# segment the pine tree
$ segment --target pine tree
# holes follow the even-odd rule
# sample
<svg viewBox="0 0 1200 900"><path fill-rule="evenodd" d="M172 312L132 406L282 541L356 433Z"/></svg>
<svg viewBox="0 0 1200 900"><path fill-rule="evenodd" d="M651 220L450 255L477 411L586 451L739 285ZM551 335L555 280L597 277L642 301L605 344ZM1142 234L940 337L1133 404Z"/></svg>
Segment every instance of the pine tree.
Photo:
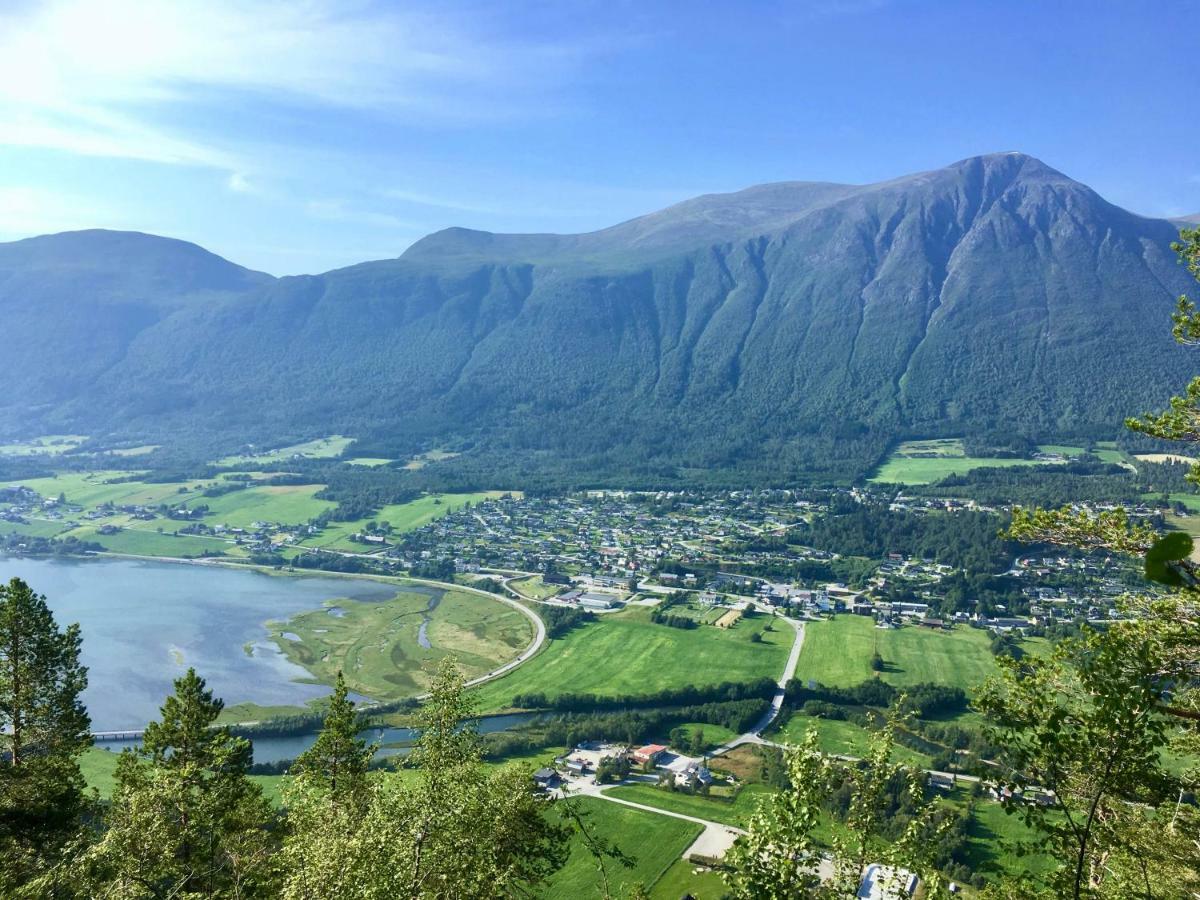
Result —
<svg viewBox="0 0 1200 900"><path fill-rule="evenodd" d="M516 766L490 772L482 763L482 746L478 735L467 721L474 712L460 675L450 659L440 667L419 718L421 735L408 762L413 773L383 772L367 778L368 802L362 813L344 803L336 805L319 777L302 774L288 797L291 830L284 851L286 878L284 896L292 900L387 900L394 898L485 898L528 894L531 887L564 861L567 831L552 824L547 816L549 800L534 789L530 772Z"/></svg>
<svg viewBox="0 0 1200 900"><path fill-rule="evenodd" d="M214 725L224 705L190 668L161 709L161 720L147 725L140 750L125 750L116 770L116 785L102 838L87 854L83 864L93 892L118 897L212 896L261 897L274 896L273 813L258 787L246 777L252 754L250 742Z"/></svg>
<svg viewBox="0 0 1200 900"><path fill-rule="evenodd" d="M367 769L376 749L358 736L361 727L354 703L347 698L348 693L343 674L339 670L322 729L313 745L301 754L290 768L289 774L318 785L327 791L334 802L360 796L365 786Z"/></svg>
<svg viewBox="0 0 1200 900"><path fill-rule="evenodd" d="M60 631L44 597L34 593L26 583L15 578L0 587L0 895L10 896L20 884L28 884L54 863L65 842L80 830L80 817L85 804L83 780L77 758L91 743L90 720L79 698L87 684L87 671L79 662L81 640L78 624Z"/></svg>

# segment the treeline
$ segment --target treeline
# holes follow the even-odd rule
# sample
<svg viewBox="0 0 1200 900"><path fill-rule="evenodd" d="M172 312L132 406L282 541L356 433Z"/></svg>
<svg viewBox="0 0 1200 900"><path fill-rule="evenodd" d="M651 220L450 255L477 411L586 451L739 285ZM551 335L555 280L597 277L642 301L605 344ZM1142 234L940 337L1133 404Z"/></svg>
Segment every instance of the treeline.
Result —
<svg viewBox="0 0 1200 900"><path fill-rule="evenodd" d="M1003 571L1016 549L999 536L1005 521L995 514L981 512L921 513L890 509L886 502L861 503L845 498L836 500L828 513L819 517L808 527L791 529L792 540L815 548L850 556L862 556L878 559L894 552L976 572Z"/></svg>
<svg viewBox="0 0 1200 900"><path fill-rule="evenodd" d="M545 624L547 637L551 639L560 638L576 627L593 621L594 615L588 610L577 607L543 605L538 609L538 613Z"/></svg>
<svg viewBox="0 0 1200 900"><path fill-rule="evenodd" d="M991 467L974 469L962 475L951 475L931 485L911 486L905 490L918 495L951 496L973 499L989 505L1014 504L1024 506L1058 507L1081 502L1141 503L1146 494L1189 493L1195 489L1185 479L1189 467L1182 463L1153 463L1138 460L1136 473L1122 466L1093 459L1083 458L1060 464L1031 467Z"/></svg>
<svg viewBox="0 0 1200 900"><path fill-rule="evenodd" d="M542 691L515 695L512 700L512 707L524 709L540 709L570 712L676 706L755 699L769 699L777 690L778 685L767 676L750 682L723 682L713 685L689 686L658 691L653 693L605 696L588 693L566 693L548 696Z"/></svg>
<svg viewBox="0 0 1200 900"><path fill-rule="evenodd" d="M484 741L488 754L494 758L501 758L550 746L574 746L591 741L611 741L636 744L660 737L681 723L692 722L721 726L739 734L748 731L762 719L769 707L769 701L760 698L707 703L664 709L627 710L618 712L572 713L540 718L522 730L488 735Z"/></svg>
<svg viewBox="0 0 1200 900"><path fill-rule="evenodd" d="M100 544L92 541L84 541L72 536L61 538L50 538L13 533L6 535L0 535L0 550L13 554L70 556L93 552L101 552L106 549Z"/></svg>
<svg viewBox="0 0 1200 900"><path fill-rule="evenodd" d="M961 688L931 683L922 683L901 689L879 679L871 679L851 687L829 687L818 684L812 688L795 678L786 687L786 700L796 708L813 701L840 706L865 706L883 709L890 708L903 696L902 710L923 717L951 714L966 711L969 698Z"/></svg>

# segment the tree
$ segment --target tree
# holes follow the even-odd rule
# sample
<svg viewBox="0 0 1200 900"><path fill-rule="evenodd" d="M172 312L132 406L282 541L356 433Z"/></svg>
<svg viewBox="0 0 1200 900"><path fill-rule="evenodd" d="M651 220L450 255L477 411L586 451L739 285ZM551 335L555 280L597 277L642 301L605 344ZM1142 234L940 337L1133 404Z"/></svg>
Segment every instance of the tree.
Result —
<svg viewBox="0 0 1200 900"><path fill-rule="evenodd" d="M78 624L59 630L44 596L36 595L24 581L15 578L0 587L0 895L12 896L20 885L28 885L56 861L66 842L80 830L80 817L85 807L84 784L77 757L91 744L90 720L80 698L87 684L87 670L79 662L81 641Z"/></svg>
<svg viewBox="0 0 1200 900"><path fill-rule="evenodd" d="M347 699L348 692L343 675L339 670L321 732L313 744L298 757L288 773L294 777L315 782L328 791L334 801L349 801L361 796L366 786L366 772L377 747L368 745L359 735L361 723L353 702Z"/></svg>
<svg viewBox="0 0 1200 900"><path fill-rule="evenodd" d="M815 896L819 885L820 849L813 835L819 823L822 803L832 790L834 775L834 761L817 750L817 732L809 731L799 746L786 748L783 759L788 785L762 802L750 820L746 836L735 844L726 857L725 879L734 897L747 900L783 900L790 898Z"/></svg>
<svg viewBox="0 0 1200 900"><path fill-rule="evenodd" d="M1200 884L1200 826L1194 805L1180 802L1199 782L1194 770L1173 784L1160 765L1161 750L1169 742L1193 755L1200 746L1196 727L1200 719L1200 569L1192 559L1193 539L1180 532L1161 534L1121 509L1098 512L1068 508L1056 510L1016 508L1009 536L1024 541L1141 557L1150 589L1120 598L1121 621L1065 645L1049 660L1005 660L1003 677L989 686L980 702L997 724L1013 759L1013 782L1041 781L1056 789L1054 803L1045 813L1025 806L1021 813L1046 834L1060 864L1052 882L1060 897L1173 897ZM1126 421L1129 428L1160 440L1200 442L1200 376L1162 412ZM1184 345L1200 344L1200 313L1185 295L1172 318L1174 339ZM1181 240L1173 246L1193 276L1200 278L1200 229L1181 231ZM1186 477L1200 485L1200 463ZM1028 711L1035 707L1051 719L1041 722ZM1165 801L1177 789L1174 805Z"/></svg>
<svg viewBox="0 0 1200 900"><path fill-rule="evenodd" d="M310 790L288 796L294 828L284 852L288 869L285 896L296 898L322 897L331 900L374 900L452 896L462 898L505 896L524 893L560 865L565 857L567 830L553 824L547 814L551 800L534 789L530 771L516 766L490 771L482 764L482 742L469 721L474 711L457 668L449 658L442 662L419 718L421 734L406 765L414 770L412 778L386 772L368 779L367 801L361 815L346 805L335 808L328 792ZM319 877L296 866L317 864ZM293 852L302 840L308 849L304 854Z"/></svg>
<svg viewBox="0 0 1200 900"><path fill-rule="evenodd" d="M273 812L258 786L245 776L251 761L251 743L214 724L224 705L190 668L161 708L161 720L147 725L140 750L125 750L118 764L111 808L105 818L106 832L82 859L82 868L91 892L103 897L136 898L207 896L246 898L275 896Z"/></svg>
<svg viewBox="0 0 1200 900"><path fill-rule="evenodd" d="M1045 836L1050 851L1060 864L1048 881L1055 897L1125 896L1130 874L1150 859L1138 841L1129 839L1148 824L1148 812L1174 796L1180 786L1163 770L1160 759L1168 740L1168 721L1158 708L1164 687L1152 646L1130 631L1120 629L1060 642L1049 658L998 659L1003 674L987 683L976 703L994 724L993 736L1004 747L1010 774L1001 784L1006 809ZM1138 897L1168 896L1156 872L1145 870L1138 878Z"/></svg>
<svg viewBox="0 0 1200 900"><path fill-rule="evenodd" d="M361 827L371 799L367 769L376 749L358 737L360 722L352 701L348 700L344 678L339 671L322 730L313 745L298 758L289 770L292 779L284 794L288 812L288 834L283 848L282 863L285 873L284 896L293 900L320 900L327 897L353 896L353 881L358 875L355 859L355 835Z"/></svg>
<svg viewBox="0 0 1200 900"><path fill-rule="evenodd" d="M801 744L783 750L788 785L761 803L750 823L747 834L728 853L726 881L736 898L857 898L863 872L869 863L886 864L897 875L906 870L922 875L936 890L941 880L932 863L932 852L951 820L938 818L936 805L926 793L924 774L891 762L899 719L894 713L872 737L869 755L858 763L844 763L819 751L817 731L809 730ZM814 834L836 794L849 798L831 843L832 861L826 861ZM907 818L898 831L894 826L899 801L905 801Z"/></svg>

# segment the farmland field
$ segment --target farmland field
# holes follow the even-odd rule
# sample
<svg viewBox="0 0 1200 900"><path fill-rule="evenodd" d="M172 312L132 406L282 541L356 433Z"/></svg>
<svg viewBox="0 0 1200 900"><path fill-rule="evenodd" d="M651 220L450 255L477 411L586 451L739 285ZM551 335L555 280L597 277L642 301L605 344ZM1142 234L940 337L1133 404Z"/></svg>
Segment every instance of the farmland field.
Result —
<svg viewBox="0 0 1200 900"><path fill-rule="evenodd" d="M582 797L575 800L590 829L612 843L635 862L631 868L625 868L611 860L605 861L614 897L627 897L639 882L650 890L702 831L702 825L627 807L595 798ZM595 860L577 832L572 838L569 855L564 866L552 875L540 895L552 900L588 900L601 897Z"/></svg>
<svg viewBox="0 0 1200 900"><path fill-rule="evenodd" d="M771 739L782 743L799 744L809 729L815 729L818 734L818 745L823 752L835 755L863 757L869 752L870 732L861 726L848 721L793 714ZM927 769L931 761L928 756L897 743L891 756L894 761Z"/></svg>
<svg viewBox="0 0 1200 900"><path fill-rule="evenodd" d="M933 631L913 626L891 629L877 629L870 617L842 615L828 621L808 624L796 676L800 680L814 680L830 686L850 686L875 677L870 665L874 652L879 651L887 668L879 676L896 687L929 682L961 687L968 692L997 670L989 645L991 640L985 631L960 627L950 632Z"/></svg>
<svg viewBox="0 0 1200 900"><path fill-rule="evenodd" d="M353 443L353 439L339 435L331 436L267 451L233 455L215 461L214 465L225 468L235 466L250 466L283 462L296 457L315 459L326 459L338 457Z"/></svg>
<svg viewBox="0 0 1200 900"><path fill-rule="evenodd" d="M320 484L304 485L266 485L234 491L215 498L205 498L200 502L208 505L210 512L204 517L208 523L247 528L257 521L293 524L301 524L337 506L333 501L315 499L314 495L325 487Z"/></svg>
<svg viewBox="0 0 1200 900"><path fill-rule="evenodd" d="M501 497L505 492L499 491L481 491L483 492L444 494L430 494L404 504L389 505L382 507L372 518L346 522L332 522L317 535L304 541L304 545L333 549L361 551L362 545L349 541L350 535L362 531L368 521L390 524L395 532L404 532L414 530L464 506L468 503L475 504L484 500Z"/></svg>
<svg viewBox="0 0 1200 900"><path fill-rule="evenodd" d="M742 788L732 800L718 799L701 795L670 791L650 785L624 785L607 789L604 793L613 797L736 827L746 827L751 815L756 811L759 799L772 791L762 784L753 784ZM716 757L712 763L719 767L721 757Z"/></svg>
<svg viewBox="0 0 1200 900"><path fill-rule="evenodd" d="M18 482L46 498L55 498L64 494L68 503L90 508L103 504L156 506L162 503L180 502L200 495L195 483L150 483L136 479L142 473L118 470L107 470L87 473L66 473L44 478L24 479Z"/></svg>
<svg viewBox="0 0 1200 900"><path fill-rule="evenodd" d="M880 483L919 484L932 483L950 475L963 474L975 468L986 467L1023 466L1042 464L1037 460L966 456L960 439L939 439L933 440L902 442L869 480Z"/></svg>
<svg viewBox="0 0 1200 900"><path fill-rule="evenodd" d="M501 679L480 686L476 695L484 711L508 708L515 694L544 691L548 696L571 692L592 692L604 696L652 693L667 688L727 681L748 681L764 676L779 678L795 635L790 627L765 616L748 616L729 630L705 626L684 630L650 622L648 612L640 609L607 615L548 643L541 653ZM762 633L762 643L751 642L751 634Z"/></svg>
<svg viewBox="0 0 1200 900"><path fill-rule="evenodd" d="M0 456L51 456L60 455L83 444L88 438L82 435L48 435L24 441L0 444Z"/></svg>
<svg viewBox="0 0 1200 900"><path fill-rule="evenodd" d="M302 613L285 622L269 622L272 638L290 660L308 669L320 682L332 684L341 669L351 690L380 701L415 696L427 689L435 662L448 655L455 657L467 679L483 675L519 654L533 638L533 629L528 617L504 603L464 592L405 585L393 600L365 602L337 601L336 606Z"/></svg>
<svg viewBox="0 0 1200 900"><path fill-rule="evenodd" d="M547 585L539 575L525 578L516 579L511 582L512 588L525 597L540 600L553 596L563 589L562 585Z"/></svg>

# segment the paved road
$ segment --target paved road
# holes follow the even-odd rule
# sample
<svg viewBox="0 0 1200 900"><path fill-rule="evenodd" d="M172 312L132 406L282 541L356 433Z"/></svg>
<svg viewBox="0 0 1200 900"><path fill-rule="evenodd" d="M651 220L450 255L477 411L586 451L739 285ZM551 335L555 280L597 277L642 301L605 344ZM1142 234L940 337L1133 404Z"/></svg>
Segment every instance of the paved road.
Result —
<svg viewBox="0 0 1200 900"><path fill-rule="evenodd" d="M704 829L694 842L683 851L682 858L686 859L693 854L714 858L721 858L741 835L746 834L745 830L731 826L676 812L611 796L606 793L607 785L597 785L592 779L572 783L573 790L569 792L569 796L584 796L593 797L650 813L671 817L701 825ZM635 781L626 782L631 784L639 782Z"/></svg>
<svg viewBox="0 0 1200 900"><path fill-rule="evenodd" d="M728 752L739 746L750 743L763 744L773 744L760 736L775 720L780 714L786 695L787 686L794 676L797 667L805 636L804 624L797 620L782 616L775 616L776 620L786 621L795 631L795 636L789 656L782 675L777 683L777 689L772 698L770 707L759 722L750 730L712 751L710 755L715 756Z"/></svg>
<svg viewBox="0 0 1200 900"><path fill-rule="evenodd" d="M404 581L415 582L452 590L467 592L504 603L518 610L533 622L535 629L535 635L533 641L518 657L489 673L466 682L466 686L474 686L503 676L535 655L546 641L546 629L543 620L534 612L517 601L505 596L465 586L426 579L404 577Z"/></svg>

